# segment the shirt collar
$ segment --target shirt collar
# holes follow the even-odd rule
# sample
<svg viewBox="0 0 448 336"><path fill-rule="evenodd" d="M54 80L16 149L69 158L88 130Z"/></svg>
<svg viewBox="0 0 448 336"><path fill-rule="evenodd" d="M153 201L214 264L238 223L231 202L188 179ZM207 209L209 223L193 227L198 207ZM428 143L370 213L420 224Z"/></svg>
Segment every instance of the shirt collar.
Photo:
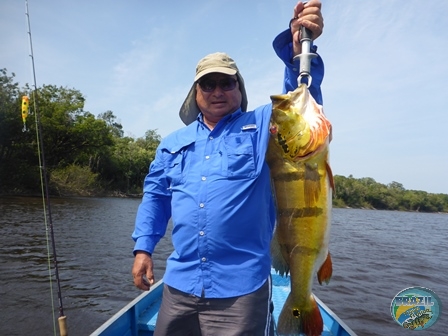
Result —
<svg viewBox="0 0 448 336"><path fill-rule="evenodd" d="M219 123L225 122L229 122L237 118L243 113L241 107L239 109L232 113L222 118ZM202 112L198 115L197 119L200 123L205 124L203 119L203 115Z"/></svg>

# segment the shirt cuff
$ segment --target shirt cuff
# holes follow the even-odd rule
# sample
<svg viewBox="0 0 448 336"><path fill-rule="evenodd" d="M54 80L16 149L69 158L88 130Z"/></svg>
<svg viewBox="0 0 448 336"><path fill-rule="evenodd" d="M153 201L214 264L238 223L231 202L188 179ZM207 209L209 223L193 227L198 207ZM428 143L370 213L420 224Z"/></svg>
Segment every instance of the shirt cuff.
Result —
<svg viewBox="0 0 448 336"><path fill-rule="evenodd" d="M273 47L277 55L285 64L284 85L284 93L294 90L298 85L297 79L298 79L300 72L300 64L299 60L293 62L293 54L292 35L289 28L281 33L273 40ZM322 104L322 96L320 88L324 75L324 66L322 58L317 53L317 46L313 45L312 46L310 51L317 54L317 56L311 60L311 71L312 83L310 88L310 92L319 104Z"/></svg>
<svg viewBox="0 0 448 336"><path fill-rule="evenodd" d="M142 236L137 239L134 247L133 254L135 255L137 251L143 251L148 253L152 255L154 251L156 243L153 243L150 236Z"/></svg>

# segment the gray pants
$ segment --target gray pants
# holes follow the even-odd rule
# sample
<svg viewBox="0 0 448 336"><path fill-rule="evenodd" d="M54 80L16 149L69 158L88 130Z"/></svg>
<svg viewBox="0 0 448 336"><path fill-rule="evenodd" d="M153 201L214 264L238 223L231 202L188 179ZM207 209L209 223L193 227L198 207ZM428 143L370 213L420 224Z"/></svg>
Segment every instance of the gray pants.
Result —
<svg viewBox="0 0 448 336"><path fill-rule="evenodd" d="M239 297L219 299L208 299L186 294L164 284L162 304L160 308L156 324L155 336L250 336L274 336L271 302L271 280L270 276L263 286L255 292Z"/></svg>

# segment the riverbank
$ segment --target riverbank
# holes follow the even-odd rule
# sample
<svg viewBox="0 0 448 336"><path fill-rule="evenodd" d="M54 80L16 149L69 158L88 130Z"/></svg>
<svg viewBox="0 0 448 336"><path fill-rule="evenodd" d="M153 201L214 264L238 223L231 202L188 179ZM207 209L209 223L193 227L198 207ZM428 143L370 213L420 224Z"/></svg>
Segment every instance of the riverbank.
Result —
<svg viewBox="0 0 448 336"><path fill-rule="evenodd" d="M128 198L141 198L143 195L143 193L127 193L119 191L106 191L105 190L92 192L93 191L80 191L50 192L50 197L64 198L66 197L70 198L71 197L105 197ZM14 190L10 191L0 191L0 197L42 197L42 194L40 192L32 191L23 191Z"/></svg>

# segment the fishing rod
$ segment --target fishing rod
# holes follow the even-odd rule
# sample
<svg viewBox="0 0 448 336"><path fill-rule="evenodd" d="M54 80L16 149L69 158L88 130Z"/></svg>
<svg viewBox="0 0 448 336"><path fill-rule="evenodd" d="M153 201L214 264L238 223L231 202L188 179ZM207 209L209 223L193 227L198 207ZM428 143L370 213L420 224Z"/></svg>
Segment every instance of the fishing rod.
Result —
<svg viewBox="0 0 448 336"><path fill-rule="evenodd" d="M32 69L34 90L32 93L32 101L34 109L35 122L36 126L36 136L40 170L41 190L45 223L47 238L47 247L49 259L50 261L50 248L48 242L48 233L49 231L53 256L53 260L57 289L59 309L59 316L58 320L59 326L60 336L68 336L67 330L66 317L64 314L58 265L55 241L51 210L51 204L49 195L48 178L45 159L44 146L42 134L42 129L38 107L37 90L37 85L33 50L30 20L28 5L28 1L25 0L26 10L25 12L27 20L29 40L30 54ZM51 266L49 266L50 284L51 300L53 306L53 292L51 280L52 276L51 271ZM54 313L54 308L53 310L53 317L54 331L56 332Z"/></svg>

